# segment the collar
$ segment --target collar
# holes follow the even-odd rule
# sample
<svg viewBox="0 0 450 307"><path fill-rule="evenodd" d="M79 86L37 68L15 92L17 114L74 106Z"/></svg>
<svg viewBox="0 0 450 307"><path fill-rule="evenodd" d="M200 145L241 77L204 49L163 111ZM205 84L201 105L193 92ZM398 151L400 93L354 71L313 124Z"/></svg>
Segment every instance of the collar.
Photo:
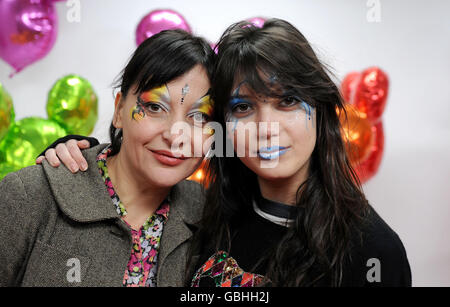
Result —
<svg viewBox="0 0 450 307"><path fill-rule="evenodd" d="M288 227L292 226L298 213L298 209L297 207L274 201L265 198L261 196L258 202L253 201L253 209L258 215L271 222L281 226Z"/></svg>
<svg viewBox="0 0 450 307"><path fill-rule="evenodd" d="M88 170L84 172L79 172L73 175L63 164L57 168L51 167L45 159L42 166L57 204L63 213L73 220L80 222L92 222L110 219L121 219L115 209L111 204L111 199L97 166L96 158L99 153L110 144L101 144L94 147L82 151L83 155L88 163ZM170 200L170 216L175 216L186 223L192 225L198 222L201 214L201 203L202 199L201 190L196 183L184 180L172 187L168 197Z"/></svg>

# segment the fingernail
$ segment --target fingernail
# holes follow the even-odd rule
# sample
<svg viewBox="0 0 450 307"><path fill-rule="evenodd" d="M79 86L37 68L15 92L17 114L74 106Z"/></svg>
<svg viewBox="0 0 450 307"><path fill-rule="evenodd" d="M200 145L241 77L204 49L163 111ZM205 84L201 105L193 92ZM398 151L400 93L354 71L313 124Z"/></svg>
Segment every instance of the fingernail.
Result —
<svg viewBox="0 0 450 307"><path fill-rule="evenodd" d="M72 172L77 172L78 170L78 166L76 164L72 164L70 168Z"/></svg>
<svg viewBox="0 0 450 307"><path fill-rule="evenodd" d="M88 167L89 166L85 163L82 163L80 168L81 168L82 171L86 171Z"/></svg>

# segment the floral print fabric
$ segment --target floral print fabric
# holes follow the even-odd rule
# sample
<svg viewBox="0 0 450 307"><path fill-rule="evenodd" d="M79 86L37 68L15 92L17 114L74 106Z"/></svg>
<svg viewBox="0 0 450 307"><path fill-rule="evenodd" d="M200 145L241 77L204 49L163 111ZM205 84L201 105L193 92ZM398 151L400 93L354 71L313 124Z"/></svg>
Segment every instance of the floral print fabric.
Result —
<svg viewBox="0 0 450 307"><path fill-rule="evenodd" d="M156 287L157 258L163 227L168 217L169 211L169 204L166 199L151 217L150 216L139 230L133 229L125 220L127 213L126 209L121 202L112 185L106 164L106 159L111 151L107 146L97 157L97 161L98 167L117 212L130 229L132 234L133 244L129 262L125 271L123 282L123 286L132 287L137 287L141 286L150 287Z"/></svg>

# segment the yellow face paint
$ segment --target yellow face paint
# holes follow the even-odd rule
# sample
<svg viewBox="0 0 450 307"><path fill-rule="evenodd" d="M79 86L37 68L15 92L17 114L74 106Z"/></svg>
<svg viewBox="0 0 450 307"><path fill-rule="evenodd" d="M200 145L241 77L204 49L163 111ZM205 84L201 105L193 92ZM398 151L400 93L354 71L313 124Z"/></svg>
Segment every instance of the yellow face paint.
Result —
<svg viewBox="0 0 450 307"><path fill-rule="evenodd" d="M210 95L208 94L199 99L193 106L193 109L196 109L201 112L204 113L210 117L211 117L213 112L214 102L210 97Z"/></svg>
<svg viewBox="0 0 450 307"><path fill-rule="evenodd" d="M161 86L145 92L141 93L137 100L136 105L131 109L130 114L132 119L138 121L142 119L146 116L146 104L153 103L157 103L167 111L170 111L170 97L168 89L166 85Z"/></svg>
<svg viewBox="0 0 450 307"><path fill-rule="evenodd" d="M132 108L130 114L131 112L131 118L134 120L138 121L144 118L145 116L145 112L143 107L139 100L136 105Z"/></svg>
<svg viewBox="0 0 450 307"><path fill-rule="evenodd" d="M143 102L162 102L168 104L170 103L170 97L168 89L166 85L164 85L150 90L141 94L140 97Z"/></svg>

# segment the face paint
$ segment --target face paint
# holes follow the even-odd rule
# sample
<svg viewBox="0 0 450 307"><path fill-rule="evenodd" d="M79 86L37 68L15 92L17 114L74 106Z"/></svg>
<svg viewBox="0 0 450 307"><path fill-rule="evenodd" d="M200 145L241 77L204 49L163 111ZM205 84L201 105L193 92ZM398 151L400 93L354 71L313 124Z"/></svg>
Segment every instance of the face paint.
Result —
<svg viewBox="0 0 450 307"><path fill-rule="evenodd" d="M311 121L313 114L314 108L310 106L310 105L303 101L302 100L301 106L304 108L305 112L305 122L307 130L308 128L308 121ZM314 125L313 122L315 121L312 121L312 125L314 129Z"/></svg>
<svg viewBox="0 0 450 307"><path fill-rule="evenodd" d="M208 91L208 93L206 94L194 103L188 113L188 117L189 116L194 118L194 125L202 124L200 125L202 125L210 121L208 120L212 117L214 102L211 98ZM207 125L206 127L204 127L207 134L213 134L214 130L209 128ZM199 115L203 117L200 120L196 119L195 115ZM204 119L206 116L206 120Z"/></svg>
<svg viewBox="0 0 450 307"><path fill-rule="evenodd" d="M131 110L131 118L134 120L138 121L144 118L145 116L145 110L142 104L142 102L138 97L138 101L136 102L136 106L134 106Z"/></svg>
<svg viewBox="0 0 450 307"><path fill-rule="evenodd" d="M274 85L277 80L277 76L275 75L271 75L273 76L269 77L269 83L272 87Z"/></svg>
<svg viewBox="0 0 450 307"><path fill-rule="evenodd" d="M131 111L131 118L134 120L139 120L143 119L146 115L147 106L150 104L155 104L168 113L170 110L170 95L167 86L163 84L163 86L152 89L146 92L141 93L137 100L136 104Z"/></svg>
<svg viewBox="0 0 450 307"><path fill-rule="evenodd" d="M205 114L209 117L211 117L213 112L214 101L211 99L209 94L206 94L196 102L193 105L191 109L192 112L195 111L201 112Z"/></svg>
<svg viewBox="0 0 450 307"><path fill-rule="evenodd" d="M140 96L141 99L144 103L149 102L159 102L169 110L170 110L170 96L169 91L166 85L164 84L163 86L156 88L150 90L146 92L143 92Z"/></svg>
<svg viewBox="0 0 450 307"><path fill-rule="evenodd" d="M188 94L190 89L188 84L186 84L182 89L182 94L181 103L185 102L184 101L185 96Z"/></svg>

